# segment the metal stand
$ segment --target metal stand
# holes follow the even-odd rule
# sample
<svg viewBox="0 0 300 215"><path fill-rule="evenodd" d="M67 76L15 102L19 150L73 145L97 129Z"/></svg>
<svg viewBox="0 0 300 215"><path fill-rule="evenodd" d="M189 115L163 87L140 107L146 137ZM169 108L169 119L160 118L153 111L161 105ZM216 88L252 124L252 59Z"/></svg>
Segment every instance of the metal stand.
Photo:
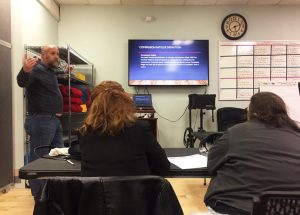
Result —
<svg viewBox="0 0 300 215"><path fill-rule="evenodd" d="M213 112L214 108L215 110L215 99L216 95L214 94L208 95L210 94L190 94L189 97L189 108L188 106L189 112L189 127L185 129L184 136L184 145L188 148L194 148L194 144L197 138L193 134L194 132L192 128L192 109L200 109L200 126L198 129L198 133L204 133L206 132L203 127L203 119L205 114L204 110L212 110L212 118L214 121Z"/></svg>
<svg viewBox="0 0 300 215"><path fill-rule="evenodd" d="M203 127L203 119L205 114L204 110L212 110L212 121L214 121L214 115L213 111L215 108L215 99L216 95L214 94L210 95L204 94L205 95L197 94L190 94L189 97L189 127L185 129L184 138L184 143L186 147L194 148L194 144L197 138L201 141L206 135L207 134ZM199 124L198 132L193 132L192 125L192 109L200 109L200 126ZM203 185L206 186L208 181L204 177L204 181Z"/></svg>
<svg viewBox="0 0 300 215"><path fill-rule="evenodd" d="M192 112L190 108L189 109L189 127L187 129L188 134L187 143L187 148L194 148L194 144L197 138L192 134L194 132L192 128L192 116L191 118L192 113L190 112ZM203 118L205 114L206 113L202 110L204 109L200 109L200 127L198 128L198 132L205 132L205 130L203 128Z"/></svg>

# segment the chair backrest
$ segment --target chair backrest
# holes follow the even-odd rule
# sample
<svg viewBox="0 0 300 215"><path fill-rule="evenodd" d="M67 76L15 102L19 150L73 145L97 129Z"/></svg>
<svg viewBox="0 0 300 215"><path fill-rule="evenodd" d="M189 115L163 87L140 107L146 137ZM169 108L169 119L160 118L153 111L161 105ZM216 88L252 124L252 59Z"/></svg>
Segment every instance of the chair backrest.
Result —
<svg viewBox="0 0 300 215"><path fill-rule="evenodd" d="M248 119L247 118L246 110L241 108L229 107L225 107L223 108L219 108L217 111L217 119L218 131L221 132L226 130L230 127L236 124L244 122Z"/></svg>
<svg viewBox="0 0 300 215"><path fill-rule="evenodd" d="M45 215L96 215L122 215L126 214L135 215L183 215L180 205L171 185L166 179L158 176L125 176L120 177L58 177L47 179L46 184L42 193L40 201L36 201L34 215L42 214Z"/></svg>
<svg viewBox="0 0 300 215"><path fill-rule="evenodd" d="M263 192L259 197L255 197L253 200L253 208L252 215L299 215L300 213L300 192L292 191L266 191L268 192Z"/></svg>

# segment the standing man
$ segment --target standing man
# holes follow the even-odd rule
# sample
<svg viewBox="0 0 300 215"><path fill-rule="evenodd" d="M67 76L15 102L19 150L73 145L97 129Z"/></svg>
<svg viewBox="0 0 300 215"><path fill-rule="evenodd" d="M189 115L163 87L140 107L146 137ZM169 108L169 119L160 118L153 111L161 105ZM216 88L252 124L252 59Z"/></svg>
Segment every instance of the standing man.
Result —
<svg viewBox="0 0 300 215"><path fill-rule="evenodd" d="M40 146L62 147L64 146L63 142L62 129L60 121L58 117L61 116L63 109L63 101L58 84L54 69L58 67L59 59L59 48L53 45L44 45L41 50L41 60L34 58L28 58L25 54L23 66L17 77L17 82L20 87L26 88L26 94L28 109L27 107L28 115L25 121L25 129L30 138L30 144L29 163L39 157L48 153L49 149L45 148L46 149L38 150L35 154L34 149ZM37 198L43 185L39 180L31 180L29 181L33 197Z"/></svg>

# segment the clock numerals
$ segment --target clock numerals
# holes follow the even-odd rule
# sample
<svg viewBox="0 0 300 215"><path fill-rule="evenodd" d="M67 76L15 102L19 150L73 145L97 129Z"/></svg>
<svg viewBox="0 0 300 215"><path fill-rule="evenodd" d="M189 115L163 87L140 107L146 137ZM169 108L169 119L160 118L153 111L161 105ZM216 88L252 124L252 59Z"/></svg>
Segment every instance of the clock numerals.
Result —
<svg viewBox="0 0 300 215"><path fill-rule="evenodd" d="M232 32L231 31L230 36L235 37L237 37L241 35L241 32L237 31L239 32Z"/></svg>
<svg viewBox="0 0 300 215"><path fill-rule="evenodd" d="M238 17L234 16L231 16L229 19L230 22L235 21L237 21Z"/></svg>
<svg viewBox="0 0 300 215"><path fill-rule="evenodd" d="M223 20L222 25L222 32L226 38L231 39L238 39L242 37L246 32L247 28L247 23L244 17L238 14L230 14Z"/></svg>

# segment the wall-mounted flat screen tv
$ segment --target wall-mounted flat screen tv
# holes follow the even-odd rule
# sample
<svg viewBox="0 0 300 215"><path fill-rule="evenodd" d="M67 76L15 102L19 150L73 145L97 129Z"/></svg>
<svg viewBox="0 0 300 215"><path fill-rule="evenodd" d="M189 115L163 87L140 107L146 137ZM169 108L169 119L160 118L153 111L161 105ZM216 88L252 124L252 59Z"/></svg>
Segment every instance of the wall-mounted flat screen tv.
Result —
<svg viewBox="0 0 300 215"><path fill-rule="evenodd" d="M132 39L128 41L128 53L129 57L128 66L128 84L132 86L170 85L208 85L209 79L209 40L142 40Z"/></svg>

